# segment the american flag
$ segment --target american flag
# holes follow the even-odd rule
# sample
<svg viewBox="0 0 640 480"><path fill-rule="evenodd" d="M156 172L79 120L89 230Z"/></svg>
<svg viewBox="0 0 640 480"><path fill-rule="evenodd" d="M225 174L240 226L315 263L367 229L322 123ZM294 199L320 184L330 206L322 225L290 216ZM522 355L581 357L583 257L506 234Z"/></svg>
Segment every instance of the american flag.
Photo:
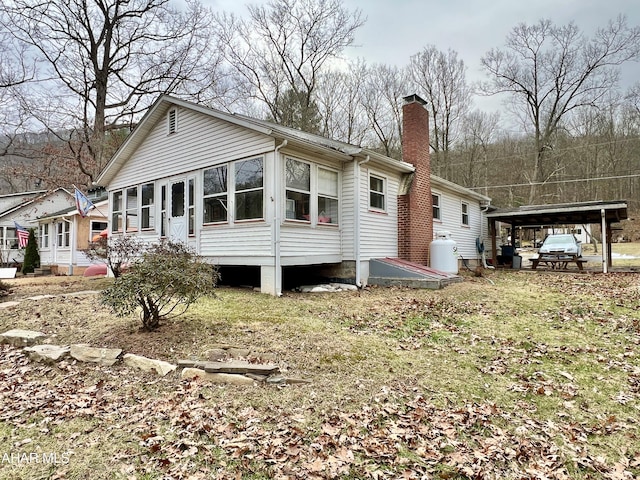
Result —
<svg viewBox="0 0 640 480"><path fill-rule="evenodd" d="M18 223L14 221L18 239L19 248L24 248L27 246L29 237L29 232L26 228L19 225Z"/></svg>

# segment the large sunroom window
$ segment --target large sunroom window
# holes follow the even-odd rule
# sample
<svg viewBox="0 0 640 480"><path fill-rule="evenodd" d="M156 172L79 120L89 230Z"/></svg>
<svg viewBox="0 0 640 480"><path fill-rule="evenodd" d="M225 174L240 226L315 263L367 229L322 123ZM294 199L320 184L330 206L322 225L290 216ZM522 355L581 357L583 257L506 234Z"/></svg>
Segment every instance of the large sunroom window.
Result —
<svg viewBox="0 0 640 480"><path fill-rule="evenodd" d="M142 199L141 206L141 229L155 229L155 203L154 184L150 183L141 185L141 195Z"/></svg>
<svg viewBox="0 0 640 480"><path fill-rule="evenodd" d="M310 190L311 184L311 168L310 164L290 158L286 158L286 218L290 219L306 221L310 221L310 200L311 194Z"/></svg>
<svg viewBox="0 0 640 480"><path fill-rule="evenodd" d="M338 222L339 203L338 196L338 172L324 168L318 166L318 223L337 224Z"/></svg>
<svg viewBox="0 0 640 480"><path fill-rule="evenodd" d="M204 171L203 202L203 223L227 222L228 218L227 209L228 202L227 198L228 180L228 168L226 164L218 167L210 169Z"/></svg>
<svg viewBox="0 0 640 480"><path fill-rule="evenodd" d="M235 220L243 220L262 219L264 215L263 210L263 162L262 158L255 158L253 159L238 161L234 163L235 185Z"/></svg>
<svg viewBox="0 0 640 480"><path fill-rule="evenodd" d="M123 191L118 191L114 192L113 191L111 205L112 203L112 231L117 232L121 232L123 229L123 218L122 201Z"/></svg>

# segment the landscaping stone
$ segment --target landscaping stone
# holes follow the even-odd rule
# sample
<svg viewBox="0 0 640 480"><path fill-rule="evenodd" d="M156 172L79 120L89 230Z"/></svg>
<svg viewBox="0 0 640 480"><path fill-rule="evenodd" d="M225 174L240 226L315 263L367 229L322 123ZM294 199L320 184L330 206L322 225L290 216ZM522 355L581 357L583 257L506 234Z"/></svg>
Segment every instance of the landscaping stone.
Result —
<svg viewBox="0 0 640 480"><path fill-rule="evenodd" d="M6 343L18 347L22 347L36 344L40 340L47 336L42 332L19 329L12 329L0 335L0 343Z"/></svg>
<svg viewBox="0 0 640 480"><path fill-rule="evenodd" d="M270 384L279 385L290 384L288 385L297 384L309 384L313 382L304 379L294 378L290 378L278 375L272 375L266 379L266 383Z"/></svg>
<svg viewBox="0 0 640 480"><path fill-rule="evenodd" d="M259 360L265 362L273 362L277 361L277 355L272 353L268 353L252 352L248 357L250 360L253 359Z"/></svg>
<svg viewBox="0 0 640 480"><path fill-rule="evenodd" d="M24 351L28 352L30 358L35 361L51 363L55 363L69 356L70 352L70 346L61 346L49 344L44 344L24 348Z"/></svg>
<svg viewBox="0 0 640 480"><path fill-rule="evenodd" d="M270 384L274 384L278 385L287 383L285 377L277 375L273 375L275 376L271 376L266 379L266 383Z"/></svg>
<svg viewBox="0 0 640 480"><path fill-rule="evenodd" d="M16 301L6 301L8 302L4 302L0 303L0 309L8 308L11 307L19 305L20 302Z"/></svg>
<svg viewBox="0 0 640 480"><path fill-rule="evenodd" d="M122 351L121 349L115 349L91 347L85 344L78 344L70 346L70 356L79 361L98 363L106 366L110 366L116 363Z"/></svg>
<svg viewBox="0 0 640 480"><path fill-rule="evenodd" d="M197 360L185 359L178 360L177 367L181 369L184 368L190 368L195 367L195 365L200 362Z"/></svg>
<svg viewBox="0 0 640 480"><path fill-rule="evenodd" d="M255 364L244 361L235 360L228 362L200 362L196 364L196 367L201 368L210 373L233 373L244 374L249 373L261 375L269 375L278 372L280 368L276 365L270 364Z"/></svg>
<svg viewBox="0 0 640 480"><path fill-rule="evenodd" d="M165 361L152 359L146 357L133 354L124 354L123 360L126 365L149 372L154 372L159 375L164 376L171 372L176 370L177 366Z"/></svg>
<svg viewBox="0 0 640 480"><path fill-rule="evenodd" d="M214 348L207 351L205 356L206 356L209 361L217 361L226 359L228 357L228 353L227 350L220 348Z"/></svg>
<svg viewBox="0 0 640 480"><path fill-rule="evenodd" d="M55 298L55 295L38 295L36 296L28 297L27 300L39 301L39 300Z"/></svg>
<svg viewBox="0 0 640 480"><path fill-rule="evenodd" d="M251 354L251 350L250 349L238 348L228 348L226 351L230 357L241 357L246 358Z"/></svg>
<svg viewBox="0 0 640 480"><path fill-rule="evenodd" d="M184 379L201 379L213 383L240 385L254 385L254 380L244 375L224 373L210 373L197 368L184 368L180 376Z"/></svg>

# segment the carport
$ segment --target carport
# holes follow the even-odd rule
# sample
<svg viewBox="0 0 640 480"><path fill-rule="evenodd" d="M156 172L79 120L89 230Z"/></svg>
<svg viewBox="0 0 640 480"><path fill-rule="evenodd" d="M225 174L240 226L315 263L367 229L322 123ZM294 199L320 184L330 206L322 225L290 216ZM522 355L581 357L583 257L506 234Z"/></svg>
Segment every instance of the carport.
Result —
<svg viewBox="0 0 640 480"><path fill-rule="evenodd" d="M607 273L612 263L612 224L619 222L627 218L627 201L617 200L619 201L600 201L560 204L523 206L517 208L503 209L497 209L486 214L489 224L489 232L491 239L493 265L497 265L497 222L510 224L511 244L515 250L516 227L526 227L531 228L558 225L600 224L603 233L602 246L602 260L603 272Z"/></svg>

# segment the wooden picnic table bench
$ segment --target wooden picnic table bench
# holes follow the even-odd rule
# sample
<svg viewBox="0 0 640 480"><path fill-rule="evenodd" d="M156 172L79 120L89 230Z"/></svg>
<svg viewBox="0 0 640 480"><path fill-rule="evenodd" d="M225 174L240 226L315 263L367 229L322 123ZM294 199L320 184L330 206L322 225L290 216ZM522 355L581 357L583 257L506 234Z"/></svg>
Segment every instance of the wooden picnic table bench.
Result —
<svg viewBox="0 0 640 480"><path fill-rule="evenodd" d="M532 263L532 269L536 269L539 264L543 263L553 269L562 270L567 269L569 263L575 263L579 270L583 270L583 265L588 262L580 257L569 255L554 255L544 254L546 255L541 255L537 258L529 259Z"/></svg>

